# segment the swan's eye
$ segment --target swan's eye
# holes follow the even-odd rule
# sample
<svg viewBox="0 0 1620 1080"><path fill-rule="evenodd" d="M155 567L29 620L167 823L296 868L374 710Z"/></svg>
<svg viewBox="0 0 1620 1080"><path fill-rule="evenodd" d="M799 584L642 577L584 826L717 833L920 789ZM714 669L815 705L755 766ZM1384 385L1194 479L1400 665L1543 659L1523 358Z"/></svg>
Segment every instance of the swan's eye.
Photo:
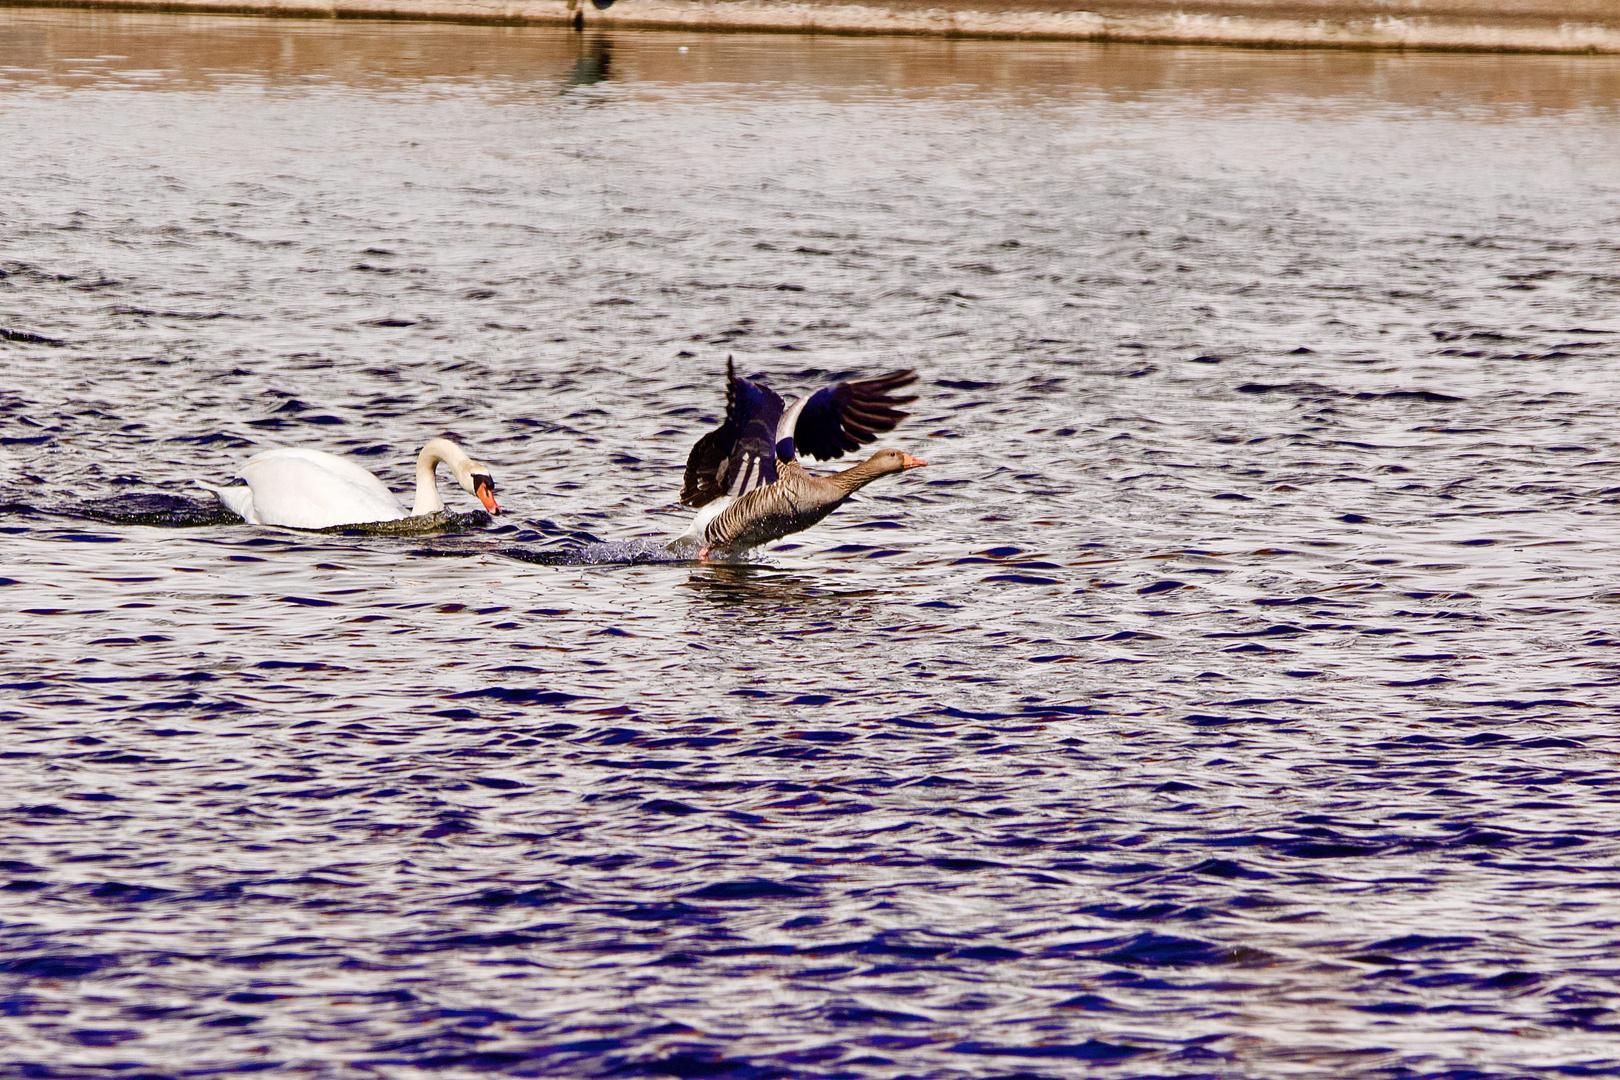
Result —
<svg viewBox="0 0 1620 1080"><path fill-rule="evenodd" d="M484 474L475 474L472 479L475 493L486 490L492 495L495 493L495 486L491 476Z"/></svg>

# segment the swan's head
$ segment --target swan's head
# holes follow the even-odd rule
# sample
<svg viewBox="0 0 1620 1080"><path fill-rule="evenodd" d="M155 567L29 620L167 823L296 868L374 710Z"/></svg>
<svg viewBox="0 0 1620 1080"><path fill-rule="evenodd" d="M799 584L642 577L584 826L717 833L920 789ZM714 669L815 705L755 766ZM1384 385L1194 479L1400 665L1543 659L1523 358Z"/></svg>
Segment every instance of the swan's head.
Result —
<svg viewBox="0 0 1620 1080"><path fill-rule="evenodd" d="M462 488L477 498L490 513L497 515L500 511L495 496L495 486L490 468L484 464L463 455L463 462L452 464L455 477Z"/></svg>
<svg viewBox="0 0 1620 1080"><path fill-rule="evenodd" d="M495 497L495 487L491 469L486 465L473 459L454 443L444 438L434 438L425 446L419 459L419 468L422 461L431 465L441 461L448 466L457 483L467 492L477 498L489 512L498 514L500 510Z"/></svg>
<svg viewBox="0 0 1620 1080"><path fill-rule="evenodd" d="M491 514L501 513L494 495L495 487L489 467L477 462L471 462L471 471L466 479L458 478L464 489L475 496Z"/></svg>
<svg viewBox="0 0 1620 1080"><path fill-rule="evenodd" d="M868 465L872 466L879 475L900 472L919 467L927 466L927 462L897 449L890 448L878 451L868 459Z"/></svg>

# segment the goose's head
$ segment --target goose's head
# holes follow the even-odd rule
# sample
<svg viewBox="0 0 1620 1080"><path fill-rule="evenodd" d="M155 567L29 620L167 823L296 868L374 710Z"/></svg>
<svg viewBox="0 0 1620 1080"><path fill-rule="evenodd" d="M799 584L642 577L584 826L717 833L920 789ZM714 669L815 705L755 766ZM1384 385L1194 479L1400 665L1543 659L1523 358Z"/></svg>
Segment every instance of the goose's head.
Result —
<svg viewBox="0 0 1620 1080"><path fill-rule="evenodd" d="M878 451L869 458L867 464L880 476L925 466L927 462L897 449L889 448Z"/></svg>

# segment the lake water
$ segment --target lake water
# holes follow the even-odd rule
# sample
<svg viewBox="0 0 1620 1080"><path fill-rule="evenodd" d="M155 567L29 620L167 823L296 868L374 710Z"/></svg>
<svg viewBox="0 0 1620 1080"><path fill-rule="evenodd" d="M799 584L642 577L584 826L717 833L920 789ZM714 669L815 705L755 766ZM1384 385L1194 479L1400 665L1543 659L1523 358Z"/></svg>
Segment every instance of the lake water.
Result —
<svg viewBox="0 0 1620 1080"><path fill-rule="evenodd" d="M50 12L0 10L0 783L0 1073L27 1077L296 1076L1062 1077L1564 1077L1620 1071L1620 576L1620 59L1367 54L543 30ZM790 396L832 378L916 367L920 398L889 444L931 460L745 566L600 562L681 531L680 467L721 413L726 355ZM298 444L352 455L403 492L419 445L447 432L494 468L505 515L428 537L308 534L235 524L201 492L261 447Z"/></svg>

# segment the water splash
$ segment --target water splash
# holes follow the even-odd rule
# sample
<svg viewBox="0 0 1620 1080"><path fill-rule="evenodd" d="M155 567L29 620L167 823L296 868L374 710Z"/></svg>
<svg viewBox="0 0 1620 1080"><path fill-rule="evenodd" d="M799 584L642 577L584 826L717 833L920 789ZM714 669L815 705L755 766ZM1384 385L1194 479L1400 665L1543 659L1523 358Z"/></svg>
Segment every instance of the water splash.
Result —
<svg viewBox="0 0 1620 1080"><path fill-rule="evenodd" d="M501 548L497 554L519 561L543 565L608 565L617 564L636 565L690 561L690 556L671 551L665 543L643 539L622 541L605 541L585 544L576 548L553 550L533 550L520 547Z"/></svg>

